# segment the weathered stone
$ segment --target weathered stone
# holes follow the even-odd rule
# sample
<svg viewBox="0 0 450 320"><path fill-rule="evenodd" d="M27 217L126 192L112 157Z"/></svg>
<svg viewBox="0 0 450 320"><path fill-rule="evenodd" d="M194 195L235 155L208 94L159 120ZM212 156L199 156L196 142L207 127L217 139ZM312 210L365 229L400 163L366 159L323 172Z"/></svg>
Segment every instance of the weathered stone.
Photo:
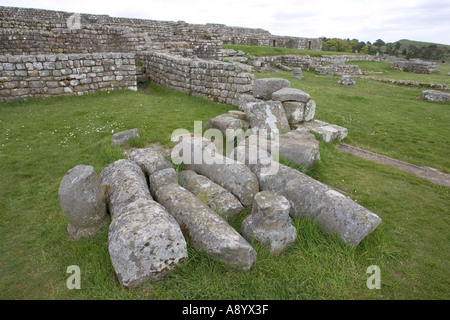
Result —
<svg viewBox="0 0 450 320"><path fill-rule="evenodd" d="M127 287L137 287L148 281L161 281L171 273L175 267L183 261L188 255L186 242L178 224L172 216L157 202L148 200L139 200L128 205L120 216L114 218L109 229L109 241L108 245L111 261L119 281L123 285Z"/></svg>
<svg viewBox="0 0 450 320"><path fill-rule="evenodd" d="M136 138L141 137L137 128L134 129L132 129L125 131L119 132L113 135L111 139L111 142L112 146L126 146L126 145L131 138Z"/></svg>
<svg viewBox="0 0 450 320"><path fill-rule="evenodd" d="M271 165L266 160L271 158L271 155L253 151L258 148L254 146L247 147L243 146L237 146L233 153L233 157L240 159L245 159L253 173L258 177L260 184L261 190L267 190L281 194L289 200L291 206L290 213L291 217L304 217L313 219L328 232L335 233L339 235L347 245L357 245L381 223L381 219L377 215L353 201L349 198L304 174L299 171L280 164L277 165L278 170L269 174L265 174L264 168ZM251 156L255 156L265 158L254 162L250 162Z"/></svg>
<svg viewBox="0 0 450 320"><path fill-rule="evenodd" d="M266 100L270 100L273 93L283 88L289 88L291 85L289 81L285 79L279 78L266 78L262 79L256 79L253 90L254 97L259 98Z"/></svg>
<svg viewBox="0 0 450 320"><path fill-rule="evenodd" d="M228 114L223 114L215 117L211 119L205 124L205 128L208 129L214 128L220 130L224 137L226 135L226 130L228 129L233 130L237 130L241 129L244 131L248 129L248 123L240 118L237 114L227 113Z"/></svg>
<svg viewBox="0 0 450 320"><path fill-rule="evenodd" d="M256 193L259 192L259 188L257 179L251 171L243 164L232 160L226 157L217 154L214 144L205 140L201 137L192 137L187 135L172 149L172 160L176 163L184 163L184 168L188 170L192 170L201 175L205 176L214 182L218 184L230 192L245 206L250 206Z"/></svg>
<svg viewBox="0 0 450 320"><path fill-rule="evenodd" d="M180 184L185 188L207 204L211 209L227 219L231 218L241 211L243 207L237 198L225 189L204 176L198 174L191 170L185 170L180 173Z"/></svg>
<svg viewBox="0 0 450 320"><path fill-rule="evenodd" d="M424 90L426 91L422 91L420 96L419 99L421 100L425 100L433 102L446 102L450 101L450 93L434 90Z"/></svg>
<svg viewBox="0 0 450 320"><path fill-rule="evenodd" d="M308 130L302 129L298 129L289 132L285 134L279 136L279 156L301 166L306 169L312 166L316 161L320 160L319 143L313 134L311 134Z"/></svg>
<svg viewBox="0 0 450 320"><path fill-rule="evenodd" d="M236 116L241 120L247 121L246 120L246 113L242 111L236 110L230 110L229 109L228 114L232 114Z"/></svg>
<svg viewBox="0 0 450 320"><path fill-rule="evenodd" d="M432 72L436 72L439 71L439 66L435 63L425 62L421 60L415 60L411 61L394 61L393 69L408 72L419 73L424 74L428 74Z"/></svg>
<svg viewBox="0 0 450 320"><path fill-rule="evenodd" d="M176 172L173 168L167 168L155 172L149 176L149 183L150 189L152 196L155 196L157 189L162 186L166 184L173 183L178 184L178 178Z"/></svg>
<svg viewBox="0 0 450 320"><path fill-rule="evenodd" d="M131 160L125 159L120 159L107 166L100 174L101 182L102 187L105 193L106 202L110 213L114 218L122 213L126 206L131 203L138 200L153 200L150 194L147 184L145 175L141 169L140 166Z"/></svg>
<svg viewBox="0 0 450 320"><path fill-rule="evenodd" d="M249 102L243 107L248 119L250 126L255 133L261 130L265 130L271 137L275 134L287 132L290 128L283 105L278 101L263 101L259 102Z"/></svg>
<svg viewBox="0 0 450 320"><path fill-rule="evenodd" d="M318 134L326 143L336 140L340 141L346 138L348 134L348 129L337 125L330 124L319 120L314 120L300 125L300 127L310 130Z"/></svg>
<svg viewBox="0 0 450 320"><path fill-rule="evenodd" d="M285 250L289 244L293 243L297 237L297 230L292 224L292 220L289 215L290 207L289 201L285 197L269 191L260 191L255 197L252 208L252 213L242 223L241 232L244 238L249 242L254 238L266 245L271 253L275 255L279 254Z"/></svg>
<svg viewBox="0 0 450 320"><path fill-rule="evenodd" d="M297 124L303 122L304 120L305 111L306 103L301 102L287 101L283 103L283 107L285 111L289 124Z"/></svg>
<svg viewBox="0 0 450 320"><path fill-rule="evenodd" d="M132 160L138 164L144 172L148 176L160 170L168 168L172 168L172 164L159 152L152 148L142 148L140 149L136 149L132 151L128 154L128 158Z"/></svg>
<svg viewBox="0 0 450 320"><path fill-rule="evenodd" d="M304 116L304 121L307 122L308 122L314 119L316 107L316 104L314 100L311 100L306 104Z"/></svg>
<svg viewBox="0 0 450 320"><path fill-rule="evenodd" d="M343 63L333 63L331 64L326 66L322 66L315 68L315 72L318 74L329 75L361 75L362 73L358 65L347 65Z"/></svg>
<svg viewBox="0 0 450 320"><path fill-rule="evenodd" d="M243 146L249 146L249 145L257 147L269 153L277 160L280 158L287 160L306 169L311 167L314 163L316 161L320 160L319 141L306 129L300 128L279 136L273 140L268 140L263 137L255 135L249 136L238 145Z"/></svg>
<svg viewBox="0 0 450 320"><path fill-rule="evenodd" d="M302 69L300 68L293 68L293 73L292 78L301 79L303 79L304 75L303 77Z"/></svg>
<svg viewBox="0 0 450 320"><path fill-rule="evenodd" d="M213 211L206 204L184 188L176 184L171 183L161 186L156 193L156 198L158 202L162 204L177 221L180 225L184 235L191 245L198 249L205 250L210 257L230 267L241 270L249 270L256 258L256 252L226 221Z"/></svg>
<svg viewBox="0 0 450 320"><path fill-rule="evenodd" d="M355 86L356 84L356 83L353 77L348 75L344 75L342 76L341 76L338 82L338 84L343 85L351 86Z"/></svg>
<svg viewBox="0 0 450 320"><path fill-rule="evenodd" d="M294 101L306 103L311 99L310 95L306 93L299 89L293 88L284 88L277 91L272 94L272 99L276 101L282 101L280 102L289 101Z"/></svg>
<svg viewBox="0 0 450 320"><path fill-rule="evenodd" d="M78 165L68 171L61 181L58 192L58 196L61 208L65 214L68 221L67 231L74 240L78 240L82 238L91 238L96 236L104 224L109 218L107 213L104 194L100 184L100 180L93 167L84 165Z"/></svg>

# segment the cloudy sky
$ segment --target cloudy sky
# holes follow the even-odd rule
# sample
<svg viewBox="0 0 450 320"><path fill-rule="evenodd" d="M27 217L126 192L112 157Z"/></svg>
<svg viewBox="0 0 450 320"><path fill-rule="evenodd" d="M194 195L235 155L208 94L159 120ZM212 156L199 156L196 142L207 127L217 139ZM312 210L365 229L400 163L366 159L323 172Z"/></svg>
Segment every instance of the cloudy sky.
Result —
<svg viewBox="0 0 450 320"><path fill-rule="evenodd" d="M105 14L117 17L141 18L154 20L183 21L196 24L219 23L231 26L239 26L265 29L276 35L284 35L304 37L328 37L347 38L373 42L380 38L386 42L392 42L403 39L450 44L450 0L286 0L159 0L134 0L130 1L118 0L97 1L87 0L0 0L0 5L96 14Z"/></svg>

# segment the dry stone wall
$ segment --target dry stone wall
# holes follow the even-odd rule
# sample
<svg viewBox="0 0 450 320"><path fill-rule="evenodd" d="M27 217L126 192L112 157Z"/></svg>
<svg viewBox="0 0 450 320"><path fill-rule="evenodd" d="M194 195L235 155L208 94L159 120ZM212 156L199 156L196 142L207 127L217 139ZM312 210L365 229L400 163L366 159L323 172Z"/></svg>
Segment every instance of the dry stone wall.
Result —
<svg viewBox="0 0 450 320"><path fill-rule="evenodd" d="M136 52L152 49L166 49L174 47L180 49L178 45L181 41L187 43L187 52L196 55L200 58L217 59L222 43L245 44L264 46L274 46L303 49L321 50L321 40L297 37L290 37L276 36L265 30L248 28L234 27L218 24L209 24L203 25L189 24L183 21L176 22L112 17L105 15L78 14L80 24L75 28L71 28L67 21L75 14L66 12L8 7L0 7L0 39L3 45L0 49L0 54L23 54L62 53L122 52Z"/></svg>
<svg viewBox="0 0 450 320"><path fill-rule="evenodd" d="M42 97L91 93L99 91L118 89L127 89L136 90L136 70L134 54L128 53L96 53L92 54L72 54L4 56L0 56L0 101L8 101L16 99L25 98L29 96Z"/></svg>
<svg viewBox="0 0 450 320"><path fill-rule="evenodd" d="M250 66L236 63L226 63L218 61L196 59L186 58L160 52L147 52L142 54L145 62L145 70L150 80L160 85L195 96L205 98L217 102L235 105L239 105L239 95L245 93L250 92L253 88L253 84L254 76Z"/></svg>

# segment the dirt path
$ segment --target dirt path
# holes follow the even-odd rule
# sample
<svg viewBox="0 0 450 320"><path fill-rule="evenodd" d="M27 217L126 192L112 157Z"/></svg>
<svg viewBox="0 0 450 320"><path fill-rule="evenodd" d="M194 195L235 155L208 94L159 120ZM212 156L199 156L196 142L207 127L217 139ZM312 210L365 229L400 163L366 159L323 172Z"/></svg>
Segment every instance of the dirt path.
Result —
<svg viewBox="0 0 450 320"><path fill-rule="evenodd" d="M420 177L437 184L446 186L450 186L450 175L439 171L433 168L417 166L409 163L398 160L375 153L365 150L346 144L341 144L336 147L341 151L352 154L359 157L395 167L401 170L415 174Z"/></svg>

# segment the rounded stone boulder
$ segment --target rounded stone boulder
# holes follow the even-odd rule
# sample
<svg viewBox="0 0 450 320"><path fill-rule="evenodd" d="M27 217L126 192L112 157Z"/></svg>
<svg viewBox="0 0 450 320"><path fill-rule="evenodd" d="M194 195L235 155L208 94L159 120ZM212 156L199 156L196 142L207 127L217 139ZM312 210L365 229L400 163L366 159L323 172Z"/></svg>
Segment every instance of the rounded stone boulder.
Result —
<svg viewBox="0 0 450 320"><path fill-rule="evenodd" d="M93 167L85 165L78 165L68 171L61 181L58 193L60 205L67 218L68 222L67 230L74 240L78 240L82 238L91 238L96 236L105 222L109 220L106 208L104 193L101 187L100 180Z"/></svg>

